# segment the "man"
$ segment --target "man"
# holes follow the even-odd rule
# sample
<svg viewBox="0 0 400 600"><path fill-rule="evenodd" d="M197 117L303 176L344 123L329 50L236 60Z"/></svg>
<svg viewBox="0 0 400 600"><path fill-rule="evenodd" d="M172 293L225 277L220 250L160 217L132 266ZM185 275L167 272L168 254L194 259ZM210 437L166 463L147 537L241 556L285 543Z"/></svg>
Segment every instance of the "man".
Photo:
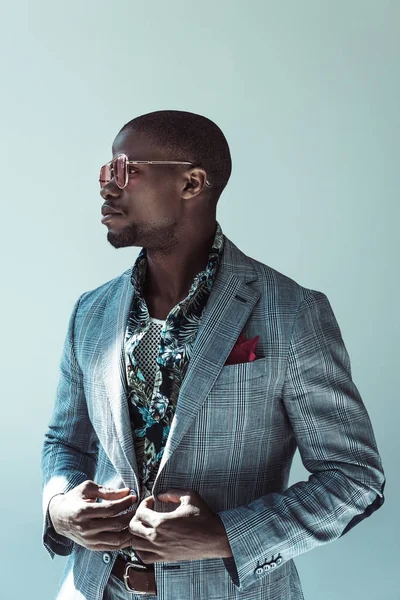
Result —
<svg viewBox="0 0 400 600"><path fill-rule="evenodd" d="M385 477L368 413L352 380L349 357L329 301L324 293L306 288L268 266L243 254L224 234L216 218L216 203L231 174L230 150L222 132L210 119L185 111L158 111L135 118L123 127L113 142L112 159L100 171L103 223L107 228L107 239L114 247L143 246L133 266L121 275L80 296L73 307L61 361L57 394L42 453L44 530L43 542L50 555L68 555L56 600L143 598L166 600L304 599L293 557L338 538L383 505ZM287 487L291 463L296 447L311 477Z"/></svg>

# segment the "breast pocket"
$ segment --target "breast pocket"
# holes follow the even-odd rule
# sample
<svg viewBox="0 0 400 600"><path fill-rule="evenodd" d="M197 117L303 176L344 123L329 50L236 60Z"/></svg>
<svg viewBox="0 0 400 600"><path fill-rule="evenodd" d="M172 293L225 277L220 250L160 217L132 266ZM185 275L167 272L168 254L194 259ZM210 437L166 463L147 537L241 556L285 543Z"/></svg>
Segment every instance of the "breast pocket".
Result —
<svg viewBox="0 0 400 600"><path fill-rule="evenodd" d="M280 384L275 362L268 358L261 358L251 362L224 366L216 379L207 396L202 414L206 420L207 431L220 434L219 443L232 444L232 435L236 436L246 432L266 431L271 421L274 399L278 397Z"/></svg>
<svg viewBox="0 0 400 600"><path fill-rule="evenodd" d="M253 361L249 362L223 366L217 378L214 383L214 387L236 385L242 382L244 383L251 380L265 376L267 373L267 368L269 360L268 358L260 358Z"/></svg>

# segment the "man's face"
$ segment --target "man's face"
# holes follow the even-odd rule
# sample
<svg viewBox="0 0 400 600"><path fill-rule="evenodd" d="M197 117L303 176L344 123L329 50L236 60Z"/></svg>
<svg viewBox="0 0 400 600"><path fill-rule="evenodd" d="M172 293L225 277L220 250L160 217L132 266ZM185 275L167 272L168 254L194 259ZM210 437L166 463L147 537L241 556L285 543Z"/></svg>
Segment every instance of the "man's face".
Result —
<svg viewBox="0 0 400 600"><path fill-rule="evenodd" d="M173 246L175 226L181 221L184 201L181 197L182 188L185 184L181 176L188 165L139 165L128 166L129 179L127 186L122 190L118 187L113 179L101 189L100 193L106 204L123 213L114 215L102 225L108 228L107 240L116 248L130 246L142 246L157 249L167 248ZM117 135L112 146L112 159L120 153L126 154L129 160L168 160L162 150L158 149L148 141L144 135L133 132L124 132Z"/></svg>

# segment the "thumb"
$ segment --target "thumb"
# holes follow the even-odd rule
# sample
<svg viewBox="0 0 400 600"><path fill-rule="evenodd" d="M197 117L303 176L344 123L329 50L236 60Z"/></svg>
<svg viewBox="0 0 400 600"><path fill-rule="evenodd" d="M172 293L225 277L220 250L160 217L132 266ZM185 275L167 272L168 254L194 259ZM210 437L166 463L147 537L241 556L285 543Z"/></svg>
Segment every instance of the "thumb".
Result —
<svg viewBox="0 0 400 600"><path fill-rule="evenodd" d="M162 502L166 502L179 503L184 505L189 503L195 504L192 491L178 488L172 488L168 490L157 495L157 499Z"/></svg>

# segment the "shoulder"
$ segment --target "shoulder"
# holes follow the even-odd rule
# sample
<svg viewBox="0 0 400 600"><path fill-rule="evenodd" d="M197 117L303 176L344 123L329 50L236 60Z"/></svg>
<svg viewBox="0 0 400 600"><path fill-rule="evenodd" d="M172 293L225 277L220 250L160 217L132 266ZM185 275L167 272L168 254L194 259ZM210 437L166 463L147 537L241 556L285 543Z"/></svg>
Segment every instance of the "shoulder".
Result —
<svg viewBox="0 0 400 600"><path fill-rule="evenodd" d="M114 293L118 293L118 289L120 291L130 278L132 270L132 266L126 270L126 271L96 287L83 292L80 296L77 302L79 302L79 309L81 309L85 312L90 308L96 305L101 305L105 303L110 295Z"/></svg>
<svg viewBox="0 0 400 600"><path fill-rule="evenodd" d="M256 279L249 284L259 291L270 306L277 305L281 308L287 307L290 311L298 309L303 304L316 298L325 297L325 293L307 286L297 280L269 265L244 253L239 250L244 260L248 261L256 275Z"/></svg>

